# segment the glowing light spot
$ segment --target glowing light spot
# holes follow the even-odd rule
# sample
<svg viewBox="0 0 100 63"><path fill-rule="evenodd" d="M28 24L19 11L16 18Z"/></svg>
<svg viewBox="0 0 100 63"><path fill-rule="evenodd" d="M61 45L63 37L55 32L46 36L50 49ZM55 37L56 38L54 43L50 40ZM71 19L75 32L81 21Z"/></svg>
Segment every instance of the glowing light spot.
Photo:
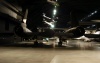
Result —
<svg viewBox="0 0 100 63"><path fill-rule="evenodd" d="M53 11L53 15L56 15L57 11L55 8Z"/></svg>

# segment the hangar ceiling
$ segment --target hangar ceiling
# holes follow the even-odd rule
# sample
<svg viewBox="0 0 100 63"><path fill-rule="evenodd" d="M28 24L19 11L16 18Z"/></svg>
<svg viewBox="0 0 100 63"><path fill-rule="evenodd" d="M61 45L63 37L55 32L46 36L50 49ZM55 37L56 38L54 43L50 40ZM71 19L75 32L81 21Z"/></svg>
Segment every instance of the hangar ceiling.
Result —
<svg viewBox="0 0 100 63"><path fill-rule="evenodd" d="M68 26L66 25L68 21L69 22L71 20L70 15L71 11L75 11L72 13L76 14L74 15L76 19L75 20L75 21L79 21L80 20L85 18L83 17L87 17L87 18L85 21L91 22L91 20L96 20L94 19L99 20L100 18L99 14L100 2L97 0L58 0L58 2L60 5L58 8L58 15L59 19L58 22L58 27L60 27L59 25L61 25L61 27L66 27ZM43 25L38 23L43 23L42 20L42 13L46 13L49 17L50 16L53 6L49 4L46 0L5 0L8 1L10 3L15 4L15 3L19 5L23 8L27 8L29 9L29 13L28 17L31 18L30 22L29 22L30 24L34 23L36 24L30 25L33 26L33 25L36 26L38 25L41 26ZM89 20L87 16L95 11L98 11L98 13L94 14L90 19L89 17Z"/></svg>

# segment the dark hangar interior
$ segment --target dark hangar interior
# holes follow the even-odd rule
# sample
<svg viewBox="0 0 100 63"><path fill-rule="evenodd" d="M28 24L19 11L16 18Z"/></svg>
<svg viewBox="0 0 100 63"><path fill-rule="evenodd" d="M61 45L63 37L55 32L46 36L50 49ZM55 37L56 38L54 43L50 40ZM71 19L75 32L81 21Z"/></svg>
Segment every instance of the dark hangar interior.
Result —
<svg viewBox="0 0 100 63"><path fill-rule="evenodd" d="M94 63L98 62L99 63L100 55L100 1L96 0L0 0L0 63L84 63Z"/></svg>

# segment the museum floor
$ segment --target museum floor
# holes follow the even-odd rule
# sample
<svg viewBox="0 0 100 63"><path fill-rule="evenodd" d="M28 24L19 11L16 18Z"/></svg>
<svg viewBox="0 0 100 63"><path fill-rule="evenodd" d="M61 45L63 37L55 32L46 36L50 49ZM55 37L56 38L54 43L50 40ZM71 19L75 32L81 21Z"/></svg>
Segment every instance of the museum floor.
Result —
<svg viewBox="0 0 100 63"><path fill-rule="evenodd" d="M27 46L23 45L25 46L1 46L0 49L0 63L99 63L100 61L100 51L99 46L97 47L93 47L93 50L92 48L90 49L83 48L82 50L82 48L72 47L66 47L68 46L64 47L54 47L56 48L50 47L35 47Z"/></svg>

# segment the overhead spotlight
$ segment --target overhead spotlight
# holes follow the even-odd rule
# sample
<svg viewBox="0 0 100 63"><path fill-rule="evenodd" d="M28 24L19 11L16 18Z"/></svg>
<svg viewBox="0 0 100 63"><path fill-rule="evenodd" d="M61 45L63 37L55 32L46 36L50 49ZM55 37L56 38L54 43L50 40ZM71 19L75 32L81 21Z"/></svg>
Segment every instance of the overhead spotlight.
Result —
<svg viewBox="0 0 100 63"><path fill-rule="evenodd" d="M57 11L55 8L53 11L53 15L56 15Z"/></svg>
<svg viewBox="0 0 100 63"><path fill-rule="evenodd" d="M93 15L95 13L90 13Z"/></svg>
<svg viewBox="0 0 100 63"><path fill-rule="evenodd" d="M95 13L99 12L97 11L93 12Z"/></svg>
<svg viewBox="0 0 100 63"><path fill-rule="evenodd" d="M89 18L98 12L96 9L95 11L91 13L85 17L87 20ZM80 20L80 21L84 21L85 19L84 18Z"/></svg>

